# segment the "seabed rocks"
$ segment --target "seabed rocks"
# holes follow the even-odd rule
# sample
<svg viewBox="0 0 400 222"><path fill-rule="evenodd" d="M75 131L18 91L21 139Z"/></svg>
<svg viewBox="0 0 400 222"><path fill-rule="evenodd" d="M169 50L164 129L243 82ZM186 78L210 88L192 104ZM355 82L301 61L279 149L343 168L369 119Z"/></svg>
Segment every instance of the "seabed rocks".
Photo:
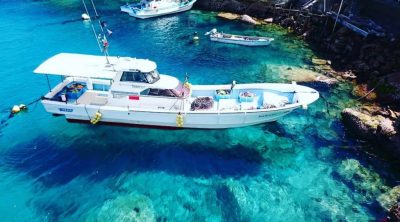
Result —
<svg viewBox="0 0 400 222"><path fill-rule="evenodd" d="M396 222L400 221L400 185L391 189L387 192L380 195L377 200L383 208L387 211L388 211L387 220L389 222Z"/></svg>
<svg viewBox="0 0 400 222"><path fill-rule="evenodd" d="M123 196L118 196L117 198L105 201L105 202L98 212L96 221L102 222L102 221L106 222L110 221L121 222L151 222L155 221L155 215L152 203L150 199L143 195L133 193Z"/></svg>
<svg viewBox="0 0 400 222"><path fill-rule="evenodd" d="M356 188L359 192L364 193L366 197L368 202L374 200L381 194L385 192L390 188L384 185L378 174L369 170L361 165L358 160L352 159L348 159L343 161L342 162L337 171L338 175L346 182L350 184Z"/></svg>
<svg viewBox="0 0 400 222"><path fill-rule="evenodd" d="M272 65L268 65L266 72L270 71L276 73L280 75L282 79L285 79L289 81L294 81L302 83L306 82L310 82L319 83L326 86L331 86L336 84L340 81L336 79L337 78L327 76L322 74L319 72L312 70L312 68L305 68L292 66Z"/></svg>
<svg viewBox="0 0 400 222"><path fill-rule="evenodd" d="M377 199L381 206L388 211L390 211L391 208L399 202L400 202L400 185L394 187L385 193L381 194Z"/></svg>
<svg viewBox="0 0 400 222"><path fill-rule="evenodd" d="M224 207L230 208L231 215L227 215L226 214L227 218L236 219L239 221L247 220L251 219L249 217L254 209L252 201L250 201L246 191L244 185L237 181L233 180L227 180L217 191L217 196L220 201L225 205Z"/></svg>

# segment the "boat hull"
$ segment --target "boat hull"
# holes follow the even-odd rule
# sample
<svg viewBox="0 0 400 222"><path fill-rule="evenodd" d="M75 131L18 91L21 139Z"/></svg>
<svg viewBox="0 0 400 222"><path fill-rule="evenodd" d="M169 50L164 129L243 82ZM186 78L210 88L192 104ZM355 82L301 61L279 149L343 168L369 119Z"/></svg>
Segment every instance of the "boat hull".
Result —
<svg viewBox="0 0 400 222"><path fill-rule="evenodd" d="M99 111L102 115L100 122L119 124L128 124L155 127L161 127L174 128L178 127L177 120L178 112L160 111L153 111L131 110L127 108L108 106L104 106L76 104L61 104L58 102L43 100L42 102L47 112L55 114L63 114L68 120L83 121L89 121L94 117L96 112ZM291 112L295 109L301 107L299 105L273 110L249 110L245 112L222 112L218 113L204 112L192 112L182 113L183 119L183 124L182 128L213 129L220 129L227 128L242 127L275 121Z"/></svg>
<svg viewBox="0 0 400 222"><path fill-rule="evenodd" d="M162 16L187 11L191 9L195 1L191 2L186 5L162 9L146 10L132 10L130 7L126 6L121 6L121 11L124 12L128 13L130 16L141 19L145 19L150 18Z"/></svg>

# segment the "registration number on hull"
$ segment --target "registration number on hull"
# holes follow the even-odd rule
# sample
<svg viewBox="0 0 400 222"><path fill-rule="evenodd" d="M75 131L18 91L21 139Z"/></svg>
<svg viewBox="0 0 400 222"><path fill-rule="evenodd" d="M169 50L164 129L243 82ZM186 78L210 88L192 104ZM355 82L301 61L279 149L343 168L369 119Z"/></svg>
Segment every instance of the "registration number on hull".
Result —
<svg viewBox="0 0 400 222"><path fill-rule="evenodd" d="M73 109L67 108L59 108L59 111L64 112L73 112Z"/></svg>

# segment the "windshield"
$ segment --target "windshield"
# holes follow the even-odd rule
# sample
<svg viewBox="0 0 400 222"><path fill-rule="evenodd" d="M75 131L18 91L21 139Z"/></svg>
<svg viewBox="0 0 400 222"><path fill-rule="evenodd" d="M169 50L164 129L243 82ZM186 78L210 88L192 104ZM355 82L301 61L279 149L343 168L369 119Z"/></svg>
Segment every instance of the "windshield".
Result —
<svg viewBox="0 0 400 222"><path fill-rule="evenodd" d="M160 79L158 71L155 70L148 73L144 73L139 71L127 71L123 72L123 73L120 80L122 82L139 82L150 83L150 84L154 83Z"/></svg>
<svg viewBox="0 0 400 222"><path fill-rule="evenodd" d="M158 80L160 78L159 73L157 70L153 70L155 71L150 72L151 75L154 79Z"/></svg>
<svg viewBox="0 0 400 222"><path fill-rule="evenodd" d="M153 70L155 71L152 71L146 74L146 78L148 82L149 83L153 83L160 79L159 74L157 70Z"/></svg>

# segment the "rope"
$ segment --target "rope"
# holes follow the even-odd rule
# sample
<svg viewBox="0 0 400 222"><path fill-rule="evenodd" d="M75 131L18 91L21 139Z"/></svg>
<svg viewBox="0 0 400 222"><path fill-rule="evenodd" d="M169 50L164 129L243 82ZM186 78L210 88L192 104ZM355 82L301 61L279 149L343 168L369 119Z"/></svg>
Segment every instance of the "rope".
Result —
<svg viewBox="0 0 400 222"><path fill-rule="evenodd" d="M87 115L89 120L91 120L91 118L88 112L86 107L87 105L85 103L84 109L85 107L85 111Z"/></svg>
<svg viewBox="0 0 400 222"><path fill-rule="evenodd" d="M94 3L93 0L91 0L92 5L96 15L96 19L97 18L99 17Z"/></svg>
<svg viewBox="0 0 400 222"><path fill-rule="evenodd" d="M325 103L326 109L328 114L330 114L329 111L329 104L330 104L326 98L321 94L320 95L321 99L323 99Z"/></svg>
<svg viewBox="0 0 400 222"><path fill-rule="evenodd" d="M7 117L0 121L0 127L1 125L0 129L4 126L6 126L8 120L15 116L16 113L10 112L10 109L5 109L4 110L4 111L8 110L6 111L10 114ZM31 105L34 104L35 104L34 109L32 110L33 112L36 108L38 100L39 101L43 98L45 97L42 96L38 98L28 103L27 103L26 107ZM25 109L24 111L26 111Z"/></svg>
<svg viewBox="0 0 400 222"><path fill-rule="evenodd" d="M100 51L102 51L101 43L100 42L97 36L97 34L95 30L92 22L90 20L92 30L95 36L95 38L98 44ZM84 0L82 0L82 2L84 6L86 13L89 17L90 19L91 17L88 10ZM97 16L97 11L96 14Z"/></svg>
<svg viewBox="0 0 400 222"><path fill-rule="evenodd" d="M365 95L355 100L357 100L358 101L366 97L375 90L378 85L376 86L365 94Z"/></svg>
<svg viewBox="0 0 400 222"><path fill-rule="evenodd" d="M343 0L341 0L341 1L338 11L335 21L334 26L332 32L333 33L336 27L339 16L342 8L343 2Z"/></svg>
<svg viewBox="0 0 400 222"><path fill-rule="evenodd" d="M101 18L100 17L98 14L94 3L93 0L91 0L92 6L95 12L96 17L94 18L98 19L99 26L101 30L103 38L108 45L108 40L106 36L105 32L103 28L103 22L97 18ZM100 50L105 54L106 58L108 64L110 64L108 57L109 55L107 48L108 46L106 47L102 47L104 48Z"/></svg>
<svg viewBox="0 0 400 222"><path fill-rule="evenodd" d="M39 101L43 98L42 96L40 97L37 99L36 99L33 101L29 103L27 103L27 106L31 105L38 102Z"/></svg>

